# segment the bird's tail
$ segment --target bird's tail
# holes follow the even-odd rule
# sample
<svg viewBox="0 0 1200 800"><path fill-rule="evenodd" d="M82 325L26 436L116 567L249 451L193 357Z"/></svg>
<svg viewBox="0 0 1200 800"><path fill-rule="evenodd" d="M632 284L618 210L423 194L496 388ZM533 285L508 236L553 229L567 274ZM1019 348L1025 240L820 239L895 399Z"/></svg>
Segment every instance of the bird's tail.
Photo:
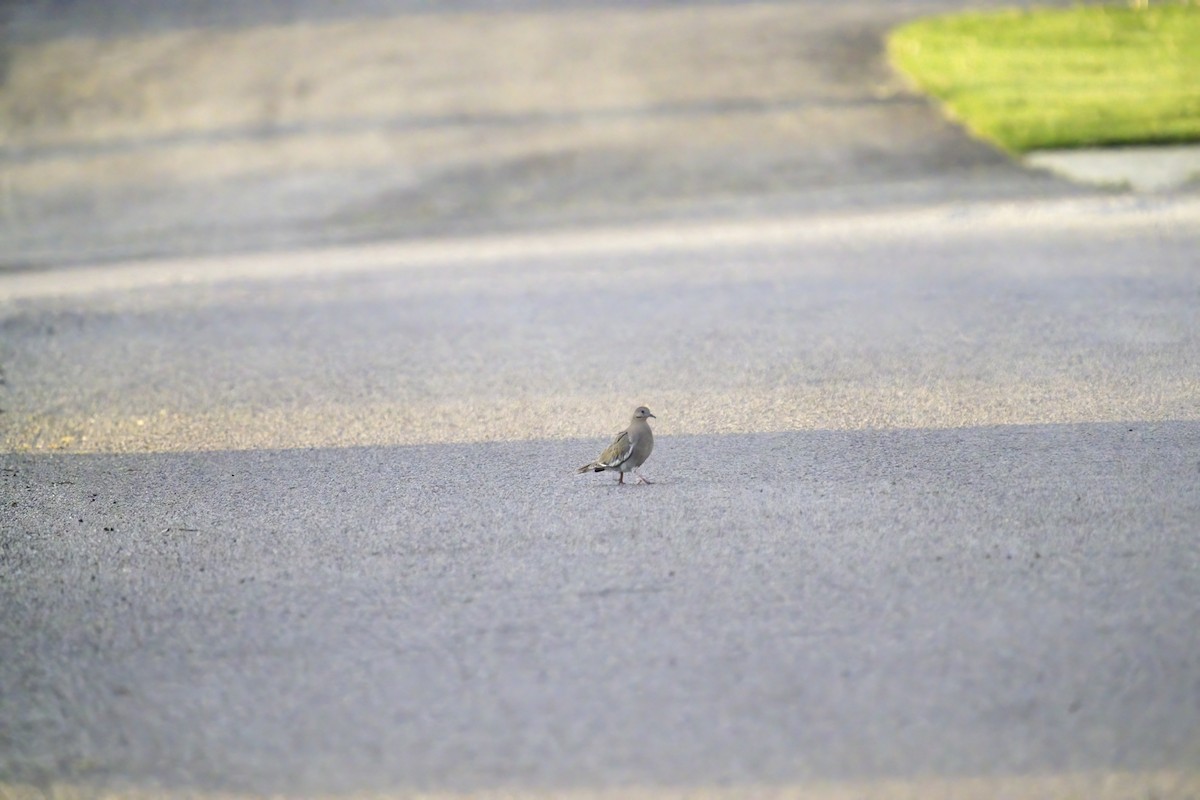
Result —
<svg viewBox="0 0 1200 800"><path fill-rule="evenodd" d="M598 465L594 462L590 463L582 466L576 470L576 474L582 474L596 469Z"/></svg>

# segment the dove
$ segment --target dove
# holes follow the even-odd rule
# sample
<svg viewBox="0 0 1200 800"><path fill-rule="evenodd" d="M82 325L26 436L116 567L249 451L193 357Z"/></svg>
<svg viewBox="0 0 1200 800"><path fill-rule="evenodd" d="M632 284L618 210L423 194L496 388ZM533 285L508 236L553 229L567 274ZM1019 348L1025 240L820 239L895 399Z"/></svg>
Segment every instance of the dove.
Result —
<svg viewBox="0 0 1200 800"><path fill-rule="evenodd" d="M640 406L635 409L629 425L626 429L617 434L613 441L596 460L579 468L577 474L588 472L617 471L619 475L618 483L623 485L625 472L634 471L644 463L650 455L654 445L652 429L646 420L657 417L646 407ZM639 483L652 483L635 472Z"/></svg>

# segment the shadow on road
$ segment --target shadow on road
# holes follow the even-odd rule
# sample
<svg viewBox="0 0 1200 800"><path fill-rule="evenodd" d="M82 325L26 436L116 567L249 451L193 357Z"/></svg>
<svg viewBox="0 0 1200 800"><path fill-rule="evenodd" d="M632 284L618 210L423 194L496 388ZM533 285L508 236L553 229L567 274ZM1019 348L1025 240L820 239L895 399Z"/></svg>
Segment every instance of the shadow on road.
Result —
<svg viewBox="0 0 1200 800"><path fill-rule="evenodd" d="M1200 730L1195 709L1200 561L1200 422L1129 423L662 437L645 469L658 485L613 487L609 477L571 475L598 443L575 441L166 454L3 456L3 483L12 507L2 534L0 772L13 780L282 793L380 790L804 784L813 781L1058 775L1193 769Z"/></svg>

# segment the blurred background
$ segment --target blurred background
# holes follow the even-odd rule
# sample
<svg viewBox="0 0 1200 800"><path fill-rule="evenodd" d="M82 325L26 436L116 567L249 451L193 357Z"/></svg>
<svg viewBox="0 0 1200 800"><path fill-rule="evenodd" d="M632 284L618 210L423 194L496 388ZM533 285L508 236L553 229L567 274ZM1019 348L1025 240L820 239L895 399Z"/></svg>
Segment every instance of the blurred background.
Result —
<svg viewBox="0 0 1200 800"><path fill-rule="evenodd" d="M1000 5L992 2L857 0L849 2L621 2L305 0L241 3L234 0L35 0L0 4L0 269L25 269L97 260L294 247L400 237L435 236L686 217L733 216L884 205L957 196L1072 192L1070 185L1023 170L943 121L928 101L908 90L885 62L882 43L886 30L905 20L940 11Z"/></svg>

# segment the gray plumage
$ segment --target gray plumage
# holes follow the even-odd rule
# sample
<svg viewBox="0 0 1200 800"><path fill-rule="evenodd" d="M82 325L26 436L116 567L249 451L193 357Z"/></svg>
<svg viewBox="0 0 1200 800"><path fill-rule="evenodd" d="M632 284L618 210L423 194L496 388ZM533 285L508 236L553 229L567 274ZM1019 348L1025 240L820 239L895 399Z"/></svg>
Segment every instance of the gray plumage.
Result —
<svg viewBox="0 0 1200 800"><path fill-rule="evenodd" d="M624 476L626 472L634 471L646 461L652 452L654 442L652 430L647 420L655 417L646 406L640 406L635 409L629 426L618 434L613 441L596 460L579 468L576 473L611 471L617 471L619 475L618 483L624 484ZM643 483L652 483L638 474L638 482Z"/></svg>

